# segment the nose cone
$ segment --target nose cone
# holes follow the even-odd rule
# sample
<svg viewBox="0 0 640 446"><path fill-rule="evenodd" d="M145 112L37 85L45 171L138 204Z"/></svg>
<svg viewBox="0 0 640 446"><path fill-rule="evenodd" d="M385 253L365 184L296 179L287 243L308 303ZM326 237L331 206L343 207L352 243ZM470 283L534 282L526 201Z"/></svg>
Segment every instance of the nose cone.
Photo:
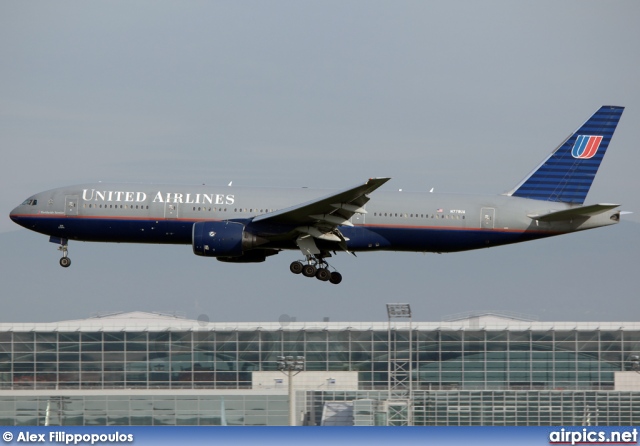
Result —
<svg viewBox="0 0 640 446"><path fill-rule="evenodd" d="M21 210L22 206L18 206L12 210L10 214L10 219L16 223L22 226L21 219L21 214L22 216Z"/></svg>

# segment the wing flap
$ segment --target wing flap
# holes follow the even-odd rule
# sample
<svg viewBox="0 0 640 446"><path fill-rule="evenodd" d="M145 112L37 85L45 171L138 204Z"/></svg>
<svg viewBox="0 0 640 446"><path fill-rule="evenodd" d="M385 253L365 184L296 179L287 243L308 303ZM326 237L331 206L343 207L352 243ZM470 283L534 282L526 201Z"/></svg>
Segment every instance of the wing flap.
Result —
<svg viewBox="0 0 640 446"><path fill-rule="evenodd" d="M606 203L604 204L597 204L593 205L576 207L560 211L552 212L545 214L528 214L528 217L535 220L552 222L553 221L564 221L582 217L582 218L597 215L620 206L617 204L610 204Z"/></svg>
<svg viewBox="0 0 640 446"><path fill-rule="evenodd" d="M303 234L307 234L317 239L329 241L334 242L343 242L349 239L343 236L341 237L332 232L324 232L317 228L313 226L306 226L302 227L297 227L295 230Z"/></svg>

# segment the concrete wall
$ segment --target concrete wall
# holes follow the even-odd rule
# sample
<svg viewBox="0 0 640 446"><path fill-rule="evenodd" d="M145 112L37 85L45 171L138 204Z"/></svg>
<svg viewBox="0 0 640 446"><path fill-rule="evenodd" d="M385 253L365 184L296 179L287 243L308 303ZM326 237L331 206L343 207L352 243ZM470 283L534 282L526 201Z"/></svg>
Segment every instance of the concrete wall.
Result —
<svg viewBox="0 0 640 446"><path fill-rule="evenodd" d="M618 372L614 372L614 390L619 391L640 391L640 372L636 371L620 371Z"/></svg>
<svg viewBox="0 0 640 446"><path fill-rule="evenodd" d="M335 390L358 390L358 372L309 371L302 371L293 378L294 390L322 390L326 391ZM288 375L278 371L272 372L252 372L252 389L257 390L261 389L268 390L287 390L288 382Z"/></svg>

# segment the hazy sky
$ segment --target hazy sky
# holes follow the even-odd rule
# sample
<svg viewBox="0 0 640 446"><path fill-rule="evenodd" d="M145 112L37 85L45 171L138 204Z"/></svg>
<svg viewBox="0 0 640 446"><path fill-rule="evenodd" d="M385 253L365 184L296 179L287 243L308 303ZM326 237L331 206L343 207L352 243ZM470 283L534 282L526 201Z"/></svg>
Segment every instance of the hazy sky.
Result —
<svg viewBox="0 0 640 446"><path fill-rule="evenodd" d="M11 209L33 193L64 185L92 181L164 182L338 188L349 187L373 176L391 176L387 189L501 193L509 190L602 104L627 107L586 202L621 202L623 209L636 212L625 219L640 223L640 151L636 150L640 134L640 5L637 1L427 2L324 1L320 2L109 1L103 2L57 1L0 3L0 144L2 156L0 183L0 271L7 307L0 316L1 321L37 321L79 318L99 310L179 310L192 317L207 313L211 320L273 320L286 313L302 320L386 320L384 302L411 302L418 320L437 320L445 314L482 309L524 311L546 320L561 319L592 320L637 319L638 275L638 223L566 237L487 251L446 255L382 254L337 257L333 262L346 278L339 287L290 275L287 266L298 254L283 253L259 265L227 265L193 256L190 247L175 247L71 243L72 266L68 271L58 267L56 247L47 238L18 228L7 218ZM591 262L595 271L584 277L573 276L571 262ZM560 290L565 311L554 313Z"/></svg>

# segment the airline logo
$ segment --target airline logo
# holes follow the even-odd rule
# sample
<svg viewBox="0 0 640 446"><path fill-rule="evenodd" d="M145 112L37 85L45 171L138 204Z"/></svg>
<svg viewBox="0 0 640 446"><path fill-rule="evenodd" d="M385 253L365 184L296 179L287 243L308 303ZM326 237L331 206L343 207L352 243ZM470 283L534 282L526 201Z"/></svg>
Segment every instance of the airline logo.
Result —
<svg viewBox="0 0 640 446"><path fill-rule="evenodd" d="M593 157L596 153L602 140L603 136L597 136L579 135L572 149L572 157L579 159L589 159Z"/></svg>

